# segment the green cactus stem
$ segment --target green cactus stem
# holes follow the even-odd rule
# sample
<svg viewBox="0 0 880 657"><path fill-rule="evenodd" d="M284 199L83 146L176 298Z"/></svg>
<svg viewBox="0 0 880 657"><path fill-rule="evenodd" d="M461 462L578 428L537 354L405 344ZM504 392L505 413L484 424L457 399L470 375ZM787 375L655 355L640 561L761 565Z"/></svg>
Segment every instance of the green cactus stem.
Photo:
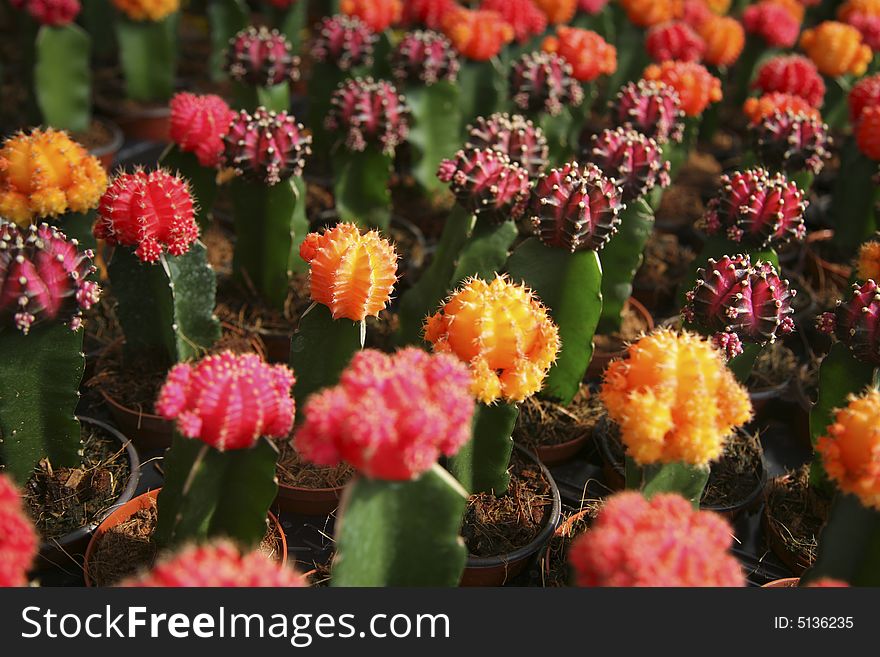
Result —
<svg viewBox="0 0 880 657"><path fill-rule="evenodd" d="M832 224L835 229L833 242L844 253L852 253L878 230L876 207L880 200L880 186L873 183L873 177L878 173L878 163L868 158L860 152L854 138L850 136L844 145L841 155L841 170L847 173L836 177L832 194Z"/></svg>
<svg viewBox="0 0 880 657"><path fill-rule="evenodd" d="M304 32L306 28L308 19L308 0L296 0L288 9L280 9L274 6L269 7L270 24L284 34L293 48L293 52L298 52L302 49Z"/></svg>
<svg viewBox="0 0 880 657"><path fill-rule="evenodd" d="M490 116L495 113L507 109L509 83L507 74L510 64L510 55L502 51L502 53L488 61L480 62L468 60L463 61L459 72L458 85L460 92L461 123L459 132L462 137L466 136L468 127L478 116Z"/></svg>
<svg viewBox="0 0 880 657"><path fill-rule="evenodd" d="M230 40L236 34L248 26L250 13L244 0L208 0L207 13L210 27L211 53L209 68L212 80L216 82L223 81L228 77L225 70L225 51Z"/></svg>
<svg viewBox="0 0 880 657"><path fill-rule="evenodd" d="M335 173L334 192L337 210L342 221L354 223L365 228L376 228L386 232L390 224L391 214L391 196L389 188L393 160L392 156L383 152L380 148L370 145L362 151L352 151L339 146L333 156L333 168Z"/></svg>
<svg viewBox="0 0 880 657"><path fill-rule="evenodd" d="M202 166L194 153L182 151L176 144L170 144L160 158L158 163L167 170L174 171L188 181L190 190L195 200L196 218L201 234L209 226L212 209L218 192L217 177L217 171L213 168Z"/></svg>
<svg viewBox="0 0 880 657"><path fill-rule="evenodd" d="M266 438L260 438L252 448L221 451L197 440L187 438L176 434L164 460L165 482L157 498L158 521L153 540L163 549L194 541L217 537L228 537L246 546L256 548L265 535L267 514L277 492L275 473L278 452L276 447Z"/></svg>
<svg viewBox="0 0 880 657"><path fill-rule="evenodd" d="M533 122L542 129L548 142L549 152L549 161L552 166L561 166L578 155L579 147L579 136L585 122L587 109L583 107L564 107L558 115L554 116L543 112L536 116L532 117Z"/></svg>
<svg viewBox="0 0 880 657"><path fill-rule="evenodd" d="M747 34L745 46L735 65L733 76L734 83L733 88L733 107L741 107L750 94L750 84L759 65L771 58L779 54L779 50L775 48L770 48L762 38L752 34Z"/></svg>
<svg viewBox="0 0 880 657"><path fill-rule="evenodd" d="M288 294L290 278L294 269L301 271L303 266L298 253L298 246L308 232L308 223L305 217L304 185L297 176L272 186L236 178L231 184L236 232L236 241L233 259L233 272L237 280L257 293L264 302L282 311Z"/></svg>
<svg viewBox="0 0 880 657"><path fill-rule="evenodd" d="M233 85L235 102L234 103L235 108L252 112L259 107L264 107L268 110L277 112L286 111L290 106L290 90L288 82L283 82L277 85L266 87L257 87L235 82Z"/></svg>
<svg viewBox="0 0 880 657"><path fill-rule="evenodd" d="M615 37L613 43L617 46L618 62L616 71L609 77L606 89L606 101L611 100L620 88L629 81L640 79L644 70L650 62L647 52L644 46L645 30L637 26L629 20L623 7L618 3L610 3L606 10L610 10L612 30Z"/></svg>
<svg viewBox="0 0 880 657"><path fill-rule="evenodd" d="M517 228L514 222L510 220L499 223L485 221L477 221L469 238L460 251L454 272L449 284L449 290L455 289L468 278L477 277L490 281L495 275L497 271L501 270L508 258L511 246L518 234Z"/></svg>
<svg viewBox="0 0 880 657"><path fill-rule="evenodd" d="M116 247L109 265L109 273L114 294L118 302L117 313L125 339L125 358L129 359L146 353L164 361L165 366L200 356L220 337L219 321L213 313L215 303L216 277L207 260L207 252L202 242L194 242L187 254L179 256L161 255L159 263L142 263L130 248Z"/></svg>
<svg viewBox="0 0 880 657"><path fill-rule="evenodd" d="M472 438L456 455L448 459L448 469L470 494L485 492L492 492L497 496L502 495L507 491L510 479L509 469L513 446L512 435L520 408L515 404L497 403L492 405L479 404L474 415Z"/></svg>
<svg viewBox="0 0 880 657"><path fill-rule="evenodd" d="M460 94L459 87L453 83L443 81L427 86L410 86L405 89L405 97L411 113L412 124L409 131L408 141L413 148L415 160L412 170L414 178L424 191L431 196L440 195L448 189L448 185L437 178L437 170L441 162L455 154L459 138L459 128L461 121L459 104Z"/></svg>
<svg viewBox="0 0 880 657"><path fill-rule="evenodd" d="M556 361L548 373L541 396L569 405L577 393L593 354L593 337L602 311L603 301L601 290L603 273L597 252L590 250L571 253L545 245L535 238L529 238L512 253L507 265L507 270L515 282L522 282L533 290L548 309L554 322L558 327L562 346Z"/></svg>
<svg viewBox="0 0 880 657"><path fill-rule="evenodd" d="M670 141L662 146L662 157L670 163L669 175L673 182L684 164L688 161L691 153L695 149L700 126L700 117L686 117L684 120L684 128L681 142Z"/></svg>
<svg viewBox="0 0 880 657"><path fill-rule="evenodd" d="M467 502L467 492L437 464L414 481L383 481L359 478L350 483L344 492L336 533L337 551L332 567L332 585L346 587L356 586L381 587L400 586L449 587L458 585L467 557L467 551L459 534Z"/></svg>
<svg viewBox="0 0 880 657"><path fill-rule="evenodd" d="M107 19L113 12L113 7L110 0L89 0L84 3L78 20L92 40L92 53L98 59L103 60L115 57L118 50L114 21Z"/></svg>
<svg viewBox="0 0 880 657"><path fill-rule="evenodd" d="M85 31L74 23L63 26L42 26L37 34L34 79L36 97L45 125L74 132L85 132L91 124L91 66L90 59L91 39Z"/></svg>
<svg viewBox="0 0 880 657"><path fill-rule="evenodd" d="M309 98L309 118L308 125L312 132L312 148L314 155L313 161L326 169L331 166L330 155L333 145L336 141L336 137L326 128L325 121L331 109L331 97L341 83L346 79L358 77L367 72L366 66L356 67L349 71L344 71L335 65L325 62L315 62L308 82Z"/></svg>
<svg viewBox="0 0 880 657"><path fill-rule="evenodd" d="M631 457L627 456L625 468L626 489L641 491L645 497L650 498L659 493L676 493L681 495L691 502L695 509L698 509L710 472L709 466L699 466L679 462L641 466L634 461Z"/></svg>
<svg viewBox="0 0 880 657"><path fill-rule="evenodd" d="M128 99L143 103L159 103L167 101L173 95L177 64L177 29L179 21L179 13L175 13L160 21L132 21L120 15L117 19L117 34L120 50L120 63L122 67Z"/></svg>
<svg viewBox="0 0 880 657"><path fill-rule="evenodd" d="M47 458L53 467L74 467L80 463L81 441L80 425L75 414L85 362L82 351L83 331L74 331L59 322L34 327L27 336L11 327L0 330L0 462L20 486L24 485L41 459Z"/></svg>

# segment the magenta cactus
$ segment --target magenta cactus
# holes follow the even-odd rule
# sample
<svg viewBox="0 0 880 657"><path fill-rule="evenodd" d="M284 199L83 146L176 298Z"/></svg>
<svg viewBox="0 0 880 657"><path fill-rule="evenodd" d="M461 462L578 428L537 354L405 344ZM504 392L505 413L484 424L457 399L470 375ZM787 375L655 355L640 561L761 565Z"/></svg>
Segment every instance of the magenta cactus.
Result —
<svg viewBox="0 0 880 657"><path fill-rule="evenodd" d="M471 148L458 151L453 159L443 160L438 171L438 178L449 185L461 206L480 217L486 217L495 222L501 222L521 216L525 208L529 189L529 180L527 170L514 162L505 154L495 150L476 148Z"/></svg>
<svg viewBox="0 0 880 657"><path fill-rule="evenodd" d="M789 181L781 173L772 175L764 169L757 168L722 176L720 192L709 202L702 224L709 234L723 233L730 240L759 248L764 248L793 239L801 240L805 233L803 215L807 205L804 194L793 181Z"/></svg>
<svg viewBox="0 0 880 657"><path fill-rule="evenodd" d="M770 263L759 261L753 263L748 255L723 256L720 260L709 259L707 266L698 270L698 277L694 289L686 293L687 303L682 312L686 320L714 333L713 342L731 358L742 353L742 342L765 345L794 331L792 300L796 294L787 281L781 278Z"/></svg>
<svg viewBox="0 0 880 657"><path fill-rule="evenodd" d="M824 166L824 161L831 156L830 148L832 141L828 131L828 126L816 116L790 110L776 112L751 128L753 132L759 157L764 164L777 170L795 173L807 170L817 176Z"/></svg>
<svg viewBox="0 0 880 657"><path fill-rule="evenodd" d="M611 103L611 119L614 124L634 129L651 138L661 145L669 141L680 142L683 136L684 116L678 93L671 87L660 82L641 80L628 83L621 88L616 97Z"/></svg>
<svg viewBox="0 0 880 657"><path fill-rule="evenodd" d="M22 500L22 495L11 478L4 473L0 473L0 534L0 587L14 587L25 586L28 580L27 575L37 554L38 546L38 538L31 521L26 514Z"/></svg>
<svg viewBox="0 0 880 657"><path fill-rule="evenodd" d="M257 87L271 87L285 82L299 80L299 57L294 55L291 44L280 32L262 27L250 27L236 34L230 41L227 51L226 67L229 74L235 81Z"/></svg>
<svg viewBox="0 0 880 657"><path fill-rule="evenodd" d="M531 193L528 206L529 217L540 240L546 245L563 249L570 252L601 249L617 231L622 207L620 187L604 175L596 166L589 164L582 168L576 163L570 163L560 168L555 168L539 178Z"/></svg>
<svg viewBox="0 0 880 657"><path fill-rule="evenodd" d="M847 345L857 359L875 366L880 366L880 289L874 280L869 279L864 284L854 284L852 298L848 301L839 301L834 312L825 313L818 318L817 327L822 332L835 335L840 341Z"/></svg>
<svg viewBox="0 0 880 657"><path fill-rule="evenodd" d="M584 101L584 95L581 86L573 76L573 69L567 61L558 55L541 51L524 54L513 66L510 73L510 91L513 102L520 110L532 112L545 112L552 116L558 116L565 107L577 107Z"/></svg>
<svg viewBox="0 0 880 657"><path fill-rule="evenodd" d="M393 84L383 80L375 81L371 78L355 78L343 82L336 91L331 100L331 109L326 121L327 130L345 133L345 145L352 151L364 151L370 143L379 144L386 155L393 155L398 145L404 142L408 133L408 111L404 99Z"/></svg>
<svg viewBox="0 0 880 657"><path fill-rule="evenodd" d="M286 112L275 113L260 107L252 114L242 110L233 120L225 138L224 163L245 178L270 185L278 184L281 180L300 175L305 165L305 159L311 152L311 136L304 132L304 127Z"/></svg>
<svg viewBox="0 0 880 657"><path fill-rule="evenodd" d="M627 203L645 195L656 187L667 187L670 183L669 162L663 159L662 151L656 141L634 130L620 127L613 130L607 129L593 137L590 160L607 176L622 188L622 200Z"/></svg>
<svg viewBox="0 0 880 657"><path fill-rule="evenodd" d="M77 240L68 240L63 233L45 224L19 228L12 223L0 222L0 315L24 334L28 334L32 326L41 322L55 320L66 321L73 331L81 327L83 310L87 310L99 300L100 292L99 284L87 279L96 269L91 263L92 254L91 250L77 251Z"/></svg>
<svg viewBox="0 0 880 657"><path fill-rule="evenodd" d="M437 32L419 30L406 34L393 53L391 63L394 77L400 84L411 83L429 86L441 81L453 82L457 80L460 64L459 58L448 38Z"/></svg>
<svg viewBox="0 0 880 657"><path fill-rule="evenodd" d="M497 113L487 117L478 117L469 128L465 149L490 149L504 153L515 163L525 168L530 177L540 174L548 164L549 150L547 140L542 130L529 120L520 115L509 115L505 113Z"/></svg>
<svg viewBox="0 0 880 657"><path fill-rule="evenodd" d="M359 66L371 66L373 59L374 44L378 37L358 17L341 14L323 18L311 51L312 56L316 62L328 63L333 64L343 71L348 71Z"/></svg>

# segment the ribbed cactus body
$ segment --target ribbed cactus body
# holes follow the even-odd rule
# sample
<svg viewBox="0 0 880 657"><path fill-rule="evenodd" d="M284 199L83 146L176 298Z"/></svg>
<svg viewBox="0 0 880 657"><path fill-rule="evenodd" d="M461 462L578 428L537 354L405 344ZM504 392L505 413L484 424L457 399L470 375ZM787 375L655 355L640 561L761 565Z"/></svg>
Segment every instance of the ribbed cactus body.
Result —
<svg viewBox="0 0 880 657"><path fill-rule="evenodd" d="M774 92L788 93L802 97L813 107L821 107L825 96L825 83L812 61L801 55L781 55L771 59L759 67L752 86L763 94Z"/></svg>
<svg viewBox="0 0 880 657"><path fill-rule="evenodd" d="M880 290L875 280L869 280L862 284L853 286L853 293L849 300L841 301L833 313L827 313L820 317L819 328L828 333L833 332L853 353L861 361L880 367Z"/></svg>
<svg viewBox="0 0 880 657"><path fill-rule="evenodd" d="M553 53L536 52L526 54L514 63L510 73L510 92L514 103L520 110L534 113L545 112L553 117L560 114L564 108L578 106L584 101L583 91L578 82L574 79L571 65L563 58Z"/></svg>
<svg viewBox="0 0 880 657"><path fill-rule="evenodd" d="M185 91L174 96L170 103L170 137L182 151L194 153L203 167L218 167L224 148L224 138L228 132L232 121L235 115L223 99L216 95L196 95Z"/></svg>
<svg viewBox="0 0 880 657"><path fill-rule="evenodd" d="M561 57L571 65L574 78L579 82L585 83L594 81L600 76L613 74L617 68L617 50L595 31L562 25L557 28L555 35L546 38L542 45L543 50L554 53Z"/></svg>
<svg viewBox="0 0 880 657"><path fill-rule="evenodd" d="M700 61L706 46L705 42L688 24L681 21L673 21L652 27L648 32L646 36L645 46L653 61L660 62L668 60L691 61Z"/></svg>
<svg viewBox="0 0 880 657"><path fill-rule="evenodd" d="M605 130L594 137L591 147L590 161L595 165L622 190L622 200L627 203L645 195L656 187L666 187L670 184L669 169L669 162L663 158L662 152L656 141L636 131L623 128L612 130Z"/></svg>
<svg viewBox="0 0 880 657"><path fill-rule="evenodd" d="M460 68L460 62L448 38L439 33L427 31L414 31L406 34L396 48L391 59L392 72L398 84L416 84L430 86L440 82L455 82Z"/></svg>
<svg viewBox="0 0 880 657"><path fill-rule="evenodd" d="M667 61L660 64L652 64L645 69L643 77L648 80L660 81L672 87L677 91L681 104L681 108L688 117L699 117L709 105L719 102L722 98L721 81L710 73L702 64L695 62L685 62Z"/></svg>
<svg viewBox="0 0 880 657"><path fill-rule="evenodd" d="M826 160L831 157L830 149L832 142L827 125L815 116L789 110L776 112L752 128L759 157L764 164L776 170L794 174L805 171L818 175L823 168Z"/></svg>
<svg viewBox="0 0 880 657"><path fill-rule="evenodd" d="M375 81L371 78L357 78L344 81L331 98L331 110L326 119L327 130L337 131L343 136L345 145L349 150L357 152L364 151L370 144L379 147L384 154L393 155L396 149L406 138L408 131L408 110L404 99L398 92L394 85L384 80Z"/></svg>
<svg viewBox="0 0 880 657"><path fill-rule="evenodd" d="M312 57L318 62L332 64L345 72L360 66L372 66L374 46L377 37L361 20L354 16L336 15L329 17L324 17L321 22L311 51Z"/></svg>
<svg viewBox="0 0 880 657"><path fill-rule="evenodd" d="M529 187L528 175L525 169L512 161L507 155L493 150L475 148L459 151L453 159L442 162L438 171L438 179L447 183L458 201L463 207L480 217L484 217L495 222L502 222L519 217L524 209Z"/></svg>
<svg viewBox="0 0 880 657"><path fill-rule="evenodd" d="M227 51L226 69L231 78L237 82L256 87L269 87L299 79L299 57L293 54L292 48L286 37L276 30L270 30L264 27L250 27L235 35L230 41Z"/></svg>
<svg viewBox="0 0 880 657"><path fill-rule="evenodd" d="M516 41L521 44L526 42L531 38L543 34L547 27L547 16L538 8L533 0L485 0L479 5L482 9L496 12L513 28Z"/></svg>
<svg viewBox="0 0 880 657"><path fill-rule="evenodd" d="M487 117L478 117L468 129L466 149L491 149L505 154L515 163L525 168L530 177L541 173L547 165L549 152L547 140L542 130L531 121L520 115L512 115L497 113Z"/></svg>
<svg viewBox="0 0 880 657"><path fill-rule="evenodd" d="M225 138L224 163L247 180L272 186L291 177L301 175L306 159L311 153L311 138L293 116L285 112L276 113L261 107L251 113L243 111L233 118Z"/></svg>
<svg viewBox="0 0 880 657"><path fill-rule="evenodd" d="M672 87L662 83L643 80L628 83L621 88L611 106L611 116L616 125L632 128L662 144L670 140L677 142L682 140L684 114L681 108L678 92Z"/></svg>

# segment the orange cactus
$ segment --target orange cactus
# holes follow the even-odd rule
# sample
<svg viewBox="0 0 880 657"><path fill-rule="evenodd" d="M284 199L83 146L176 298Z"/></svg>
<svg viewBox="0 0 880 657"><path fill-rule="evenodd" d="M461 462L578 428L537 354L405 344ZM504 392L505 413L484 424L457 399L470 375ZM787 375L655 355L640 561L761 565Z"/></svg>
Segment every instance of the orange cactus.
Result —
<svg viewBox="0 0 880 657"><path fill-rule="evenodd" d="M540 8L547 18L548 23L553 24L565 24L571 21L577 10L578 4L578 0L534 0L535 4Z"/></svg>
<svg viewBox="0 0 880 657"><path fill-rule="evenodd" d="M601 396L610 417L620 426L621 436L629 454L640 464L683 462L696 465L707 464L721 456L726 437L736 428L751 419L752 409L748 394L727 368L722 354L704 338L688 332L677 333L664 328L644 337L629 347L627 359L612 362L605 373Z"/></svg>
<svg viewBox="0 0 880 657"><path fill-rule="evenodd" d="M180 6L180 0L113 0L114 6L128 18L134 21L160 21L179 10Z"/></svg>
<svg viewBox="0 0 880 657"><path fill-rule="evenodd" d="M793 112L821 120L821 113L805 99L792 94L777 92L772 92L757 98L748 98L743 105L743 110L754 126L777 112L785 112L789 110Z"/></svg>
<svg viewBox="0 0 880 657"><path fill-rule="evenodd" d="M838 8L837 16L839 20L843 22L849 22L850 17L855 15L870 16L880 16L880 0L848 0Z"/></svg>
<svg viewBox="0 0 880 657"><path fill-rule="evenodd" d="M830 77L837 77L850 73L857 76L864 74L872 58L871 48L862 42L862 36L858 29L843 23L832 21L825 21L814 28L804 31L799 44L821 72Z"/></svg>
<svg viewBox="0 0 880 657"><path fill-rule="evenodd" d="M730 66L738 59L745 45L745 33L742 24L734 18L725 16L713 16L700 27L699 33L707 45L704 54L705 61L716 66Z"/></svg>
<svg viewBox="0 0 880 657"><path fill-rule="evenodd" d="M768 2L781 6L787 10L792 17L800 23L803 22L805 14L805 6L798 0L765 0Z"/></svg>
<svg viewBox="0 0 880 657"><path fill-rule="evenodd" d="M855 135L857 144L860 151L869 158L876 161L880 161L880 106L869 106L864 109L855 128Z"/></svg>
<svg viewBox="0 0 880 657"><path fill-rule="evenodd" d="M880 280L880 242L876 241L870 241L863 244L860 249L857 266L857 278L864 281L870 279L875 281Z"/></svg>
<svg viewBox="0 0 880 657"><path fill-rule="evenodd" d="M565 59L572 67L572 74L575 79L582 82L593 81L601 75L609 75L615 72L617 68L617 51L614 46L606 42L602 36L591 30L562 26L557 29L556 35L547 37L541 46L544 51L556 53Z"/></svg>
<svg viewBox="0 0 880 657"><path fill-rule="evenodd" d="M0 150L0 214L23 227L42 219L59 216L68 212L84 213L96 206L108 184L107 174L97 159L89 154L81 145L70 139L66 133L50 129L34 129L29 134L19 133L7 139Z"/></svg>
<svg viewBox="0 0 880 657"><path fill-rule="evenodd" d="M443 305L438 313L428 318L425 324L425 339L432 344L435 351L452 353L469 365L473 377L472 392L479 401L488 404L501 399L510 402L520 402L539 391L548 370L555 361L560 345L557 327L550 318L546 309L525 286L512 284L508 279L499 276L489 283L476 279L469 280Z"/></svg>
<svg viewBox="0 0 880 657"><path fill-rule="evenodd" d="M309 233L300 247L300 256L310 264L310 291L312 300L330 308L334 319L344 318L362 322L367 316L377 316L390 300L396 278L397 266L397 255L393 246L376 231L362 234L354 224L342 223L321 233Z"/></svg>
<svg viewBox="0 0 880 657"><path fill-rule="evenodd" d="M375 32L381 32L400 22L403 11L403 4L401 0L341 0L340 7L342 13L357 17Z"/></svg>
<svg viewBox="0 0 880 657"><path fill-rule="evenodd" d="M443 32L450 40L457 51L466 58L476 61L486 61L497 55L505 45L511 42L515 35L513 27L504 20L498 12L484 10L470 10L460 7L447 13L443 22Z"/></svg>
<svg viewBox="0 0 880 657"><path fill-rule="evenodd" d="M821 456L828 476L836 483L840 490L857 496L864 506L880 510L880 391L872 389L859 396L850 396L847 407L836 410L834 422L826 428L826 434L817 441L816 448Z"/></svg>
<svg viewBox="0 0 880 657"><path fill-rule="evenodd" d="M631 22L640 27L651 27L671 20L679 16L682 10L682 0L621 0L621 4Z"/></svg>
<svg viewBox="0 0 880 657"><path fill-rule="evenodd" d="M719 102L722 98L721 83L719 79L711 75L703 65L693 62L666 61L660 64L649 65L644 71L643 78L647 80L656 80L667 84L676 90L680 98L682 110L689 116L699 116L710 103Z"/></svg>
<svg viewBox="0 0 880 657"><path fill-rule="evenodd" d="M706 4L712 12L718 15L724 15L728 13L732 4L732 0L705 0Z"/></svg>

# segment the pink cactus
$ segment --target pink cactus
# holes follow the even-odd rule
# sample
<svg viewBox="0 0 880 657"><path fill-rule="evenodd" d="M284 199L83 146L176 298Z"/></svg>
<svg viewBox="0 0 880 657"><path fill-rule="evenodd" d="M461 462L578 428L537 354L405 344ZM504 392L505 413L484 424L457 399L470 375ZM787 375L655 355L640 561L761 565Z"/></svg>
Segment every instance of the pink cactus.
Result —
<svg viewBox="0 0 880 657"><path fill-rule="evenodd" d="M732 257L724 256L719 260L709 259L707 266L698 270L695 288L686 294L687 303L682 313L686 320L715 333L714 342L732 358L742 352L741 342L747 342L762 345L772 342L794 331L792 300L796 294L786 280L781 279L772 264L759 261L752 263L748 255L737 255ZM736 334L736 340L722 334Z"/></svg>
<svg viewBox="0 0 880 657"><path fill-rule="evenodd" d="M460 62L457 54L448 38L438 32L424 31L415 31L406 34L393 53L391 63L394 77L400 84L411 83L430 86L442 81L456 82L460 66Z"/></svg>
<svg viewBox="0 0 880 657"><path fill-rule="evenodd" d="M21 494L8 476L0 472L0 588L25 586L28 580L27 574L37 554L38 540L34 528L23 507Z"/></svg>
<svg viewBox="0 0 880 657"><path fill-rule="evenodd" d="M651 58L656 62L662 62L668 60L690 61L697 62L701 61L706 47L704 40L686 23L682 21L673 21L650 27L646 36L645 46Z"/></svg>
<svg viewBox="0 0 880 657"><path fill-rule="evenodd" d="M614 125L633 128L663 145L668 141L681 141L684 127L684 113L681 108L679 95L672 87L661 82L642 80L623 85L611 105L611 118Z"/></svg>
<svg viewBox="0 0 880 657"><path fill-rule="evenodd" d="M866 76L853 86L848 97L848 101L851 121L855 124L861 116L863 111L867 107L880 105L880 74L876 74L871 76Z"/></svg>
<svg viewBox="0 0 880 657"><path fill-rule="evenodd" d="M313 45L311 53L315 61L335 64L340 70L347 71L359 66L372 66L374 45L378 37L358 17L341 14L323 18Z"/></svg>
<svg viewBox="0 0 880 657"><path fill-rule="evenodd" d="M800 21L792 15L790 9L781 3L766 1L762 1L745 8L742 17L743 26L748 34L758 36L768 47L789 48L795 44L800 33Z"/></svg>
<svg viewBox="0 0 880 657"><path fill-rule="evenodd" d="M524 111L543 112L556 117L565 107L577 107L584 101L583 91L579 83L574 79L571 65L559 55L542 51L526 54L514 63L510 73L511 96L515 106Z"/></svg>
<svg viewBox="0 0 880 657"><path fill-rule="evenodd" d="M181 363L171 369L156 401L156 411L167 420L176 420L178 430L182 435L199 440L221 451L251 448L261 436L281 438L287 436L292 428L295 410L294 401L290 394L295 381L293 372L284 365L267 365L254 353L236 354L228 351L206 357L195 364Z"/></svg>
<svg viewBox="0 0 880 657"><path fill-rule="evenodd" d="M253 86L267 87L299 79L299 57L294 55L291 44L280 32L262 27L250 27L236 34L230 41L227 51L226 69L233 80Z"/></svg>
<svg viewBox="0 0 880 657"><path fill-rule="evenodd" d="M880 15L859 12L855 12L848 15L845 22L855 28L860 32L864 43L876 53L880 48Z"/></svg>
<svg viewBox="0 0 880 657"><path fill-rule="evenodd" d="M577 584L581 586L648 587L674 587L745 586L745 578L737 559L729 552L732 542L733 530L723 517L712 512L695 510L689 502L679 495L666 493L655 495L649 500L637 492L621 492L609 498L590 530L577 539L570 548L569 561L574 570Z"/></svg>
<svg viewBox="0 0 880 657"><path fill-rule="evenodd" d="M817 324L820 331L835 334L840 341L847 345L859 360L880 367L880 289L874 280L870 279L860 285L854 283L852 297L847 301L839 301L834 313L825 313L818 319Z"/></svg>
<svg viewBox="0 0 880 657"><path fill-rule="evenodd" d="M757 168L722 176L719 192L709 203L702 224L709 234L721 233L732 241L760 248L803 238L805 233L803 215L807 205L803 193L794 182L779 174L771 175L766 169Z"/></svg>
<svg viewBox="0 0 880 657"><path fill-rule="evenodd" d="M364 151L369 144L380 145L384 154L393 155L398 145L404 142L408 133L408 110L405 100L391 83L383 80L375 81L371 78L357 78L344 81L335 92L331 100L332 107L326 121L327 129L345 134L345 146L352 151Z"/></svg>
<svg viewBox="0 0 880 657"><path fill-rule="evenodd" d="M407 0L403 5L403 22L408 25L418 24L433 30L441 29L446 15L458 6L456 0Z"/></svg>
<svg viewBox="0 0 880 657"><path fill-rule="evenodd" d="M271 186L291 177L301 175L307 158L311 153L312 136L304 131L304 127L286 112L276 113L260 107L252 114L242 110L233 120L225 138L224 163L245 178Z"/></svg>
<svg viewBox="0 0 880 657"><path fill-rule="evenodd" d="M525 168L530 177L537 175L548 166L549 149L547 140L542 130L531 121L519 115L496 113L487 118L479 116L469 128L465 149L491 149L505 154L515 163Z"/></svg>
<svg viewBox="0 0 880 657"><path fill-rule="evenodd" d="M811 106L818 108L822 106L825 95L825 83L815 64L808 58L801 55L780 55L769 60L758 69L752 87L759 91L761 95L773 93L782 93L794 95L805 99Z"/></svg>
<svg viewBox="0 0 880 657"><path fill-rule="evenodd" d="M576 163L569 163L560 168L551 169L547 174L540 177L532 191L528 207L529 217L537 235L544 244L571 252L587 250L599 250L612 238L620 222L619 213L622 207L621 190L596 167L590 164L582 168Z"/></svg>
<svg viewBox="0 0 880 657"><path fill-rule="evenodd" d="M656 141L634 130L623 128L612 130L606 130L593 137L590 160L594 164L622 190L622 200L627 203L645 195L658 186L662 188L670 185L669 162L663 159L662 151Z"/></svg>
<svg viewBox="0 0 880 657"><path fill-rule="evenodd" d="M808 171L818 175L824 167L825 160L831 157L830 149L832 142L827 125L815 116L789 110L775 112L758 123L751 126L760 160L765 164L777 170L793 173Z"/></svg>
<svg viewBox="0 0 880 657"><path fill-rule="evenodd" d="M217 540L210 544L188 546L172 556L164 558L147 573L124 581L120 586L125 587L173 587L180 588L203 587L217 588L236 587L304 587L309 585L301 574L274 561L258 550L244 553L231 541Z"/></svg>
<svg viewBox="0 0 880 657"><path fill-rule="evenodd" d="M17 9L26 11L37 21L43 25L54 26L63 26L73 22L81 11L81 3L77 0L10 0L10 4Z"/></svg>
<svg viewBox="0 0 880 657"><path fill-rule="evenodd" d="M294 445L303 458L319 465L333 465L344 459L367 477L392 481L412 480L432 467L440 455L453 455L468 441L475 403L470 392L471 376L467 367L456 358L446 354L429 354L417 348L408 348L391 355L372 350L359 351L343 374L339 385L310 397L305 410L306 420L295 434Z"/></svg>
<svg viewBox="0 0 880 657"><path fill-rule="evenodd" d="M112 245L135 247L135 255L144 262L158 262L163 250L175 256L187 253L199 234L199 229L194 217L194 202L187 181L162 169L147 173L141 169L131 173L121 173L114 179L100 200L94 234L96 238L105 240Z"/></svg>
<svg viewBox="0 0 880 657"><path fill-rule="evenodd" d="M77 330L82 324L82 312L98 302L101 290L96 282L87 279L96 269L91 263L92 254L90 250L78 252L76 240L68 240L63 233L45 224L19 228L13 224L0 221L0 317L11 320L15 327L26 335L34 325L47 321L66 321L72 330Z"/></svg>
<svg viewBox="0 0 880 657"><path fill-rule="evenodd" d="M485 217L493 221L501 222L521 216L525 206L529 189L529 180L527 171L501 152L487 149L473 148L459 151L453 159L443 160L438 171L438 178L443 182L450 184L450 188L463 207L481 217Z"/></svg>
<svg viewBox="0 0 880 657"><path fill-rule="evenodd" d="M194 153L202 166L214 168L218 165L224 149L224 138L228 132L232 120L235 115L223 99L215 95L197 95L187 92L175 94L170 103L170 137L182 151Z"/></svg>
<svg viewBox="0 0 880 657"><path fill-rule="evenodd" d="M543 11L537 6L533 0L481 0L480 9L485 10L495 11L513 28L516 41L521 44L536 36L543 34L547 28L547 18Z"/></svg>

